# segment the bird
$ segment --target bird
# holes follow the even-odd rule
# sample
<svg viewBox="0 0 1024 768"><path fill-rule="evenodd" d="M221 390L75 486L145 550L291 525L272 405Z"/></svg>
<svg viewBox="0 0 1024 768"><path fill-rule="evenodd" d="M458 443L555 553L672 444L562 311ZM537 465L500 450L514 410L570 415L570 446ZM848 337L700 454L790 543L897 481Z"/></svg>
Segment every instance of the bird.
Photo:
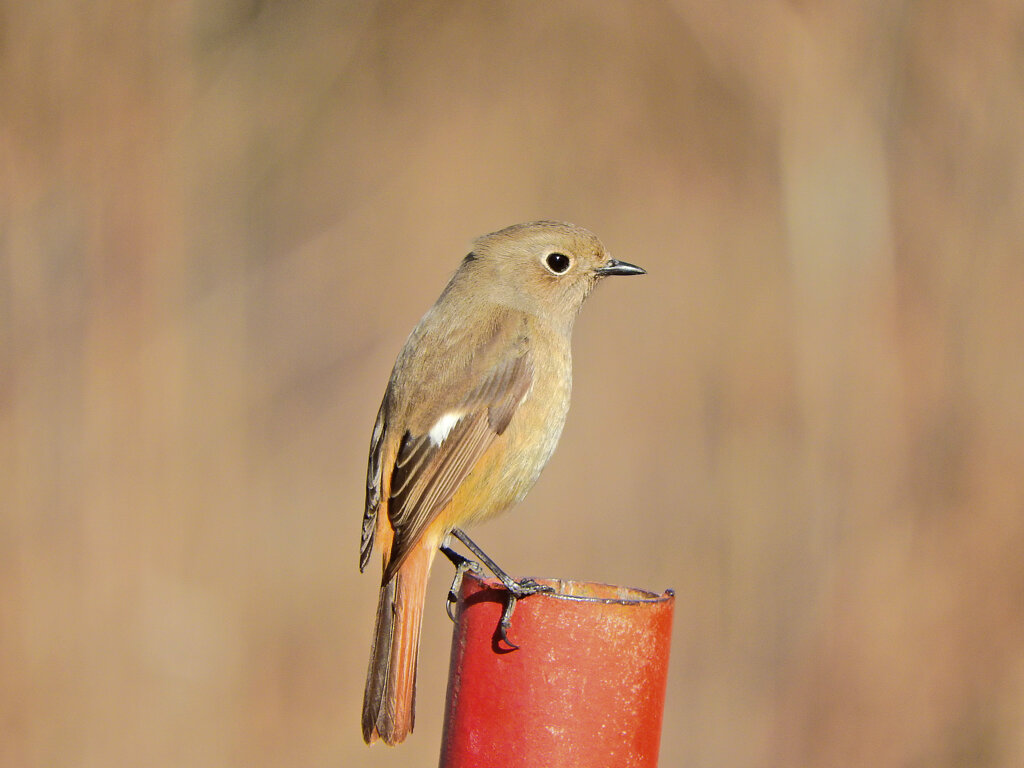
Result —
<svg viewBox="0 0 1024 768"><path fill-rule="evenodd" d="M572 382L571 335L577 313L598 282L607 276L644 274L642 267L612 258L598 237L583 227L556 221L535 221L511 226L477 238L434 305L422 317L397 356L371 435L360 546L360 572L366 568L376 541L381 551L383 569L361 719L363 741L399 744L412 732L420 634L428 574L436 553L447 546L453 532L463 540L462 527L483 521L519 503L535 483L556 447L569 409ZM509 583L519 596L543 589L530 580Z"/></svg>

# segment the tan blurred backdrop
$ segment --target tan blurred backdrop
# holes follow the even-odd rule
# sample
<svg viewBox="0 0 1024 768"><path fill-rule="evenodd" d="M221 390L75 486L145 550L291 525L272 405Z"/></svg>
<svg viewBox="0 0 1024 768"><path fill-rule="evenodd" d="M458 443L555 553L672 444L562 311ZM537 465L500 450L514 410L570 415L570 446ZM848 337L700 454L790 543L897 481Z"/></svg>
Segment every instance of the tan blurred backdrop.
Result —
<svg viewBox="0 0 1024 768"><path fill-rule="evenodd" d="M577 324L575 402L560 448L537 488L516 513L476 530L478 541L513 572L678 590L678 601L662 755L663 766L1022 766L1024 753L1024 6L1012 0L905 2L368 2L28 3L7 0L0 5L0 757L2 766L435 766L451 633L442 603L450 569L438 563L426 618L416 734L397 750L362 745L357 724L379 567L359 577L357 545L369 431L396 351L478 234L534 217L570 220L596 230L615 256L646 266L649 277L602 286Z"/></svg>

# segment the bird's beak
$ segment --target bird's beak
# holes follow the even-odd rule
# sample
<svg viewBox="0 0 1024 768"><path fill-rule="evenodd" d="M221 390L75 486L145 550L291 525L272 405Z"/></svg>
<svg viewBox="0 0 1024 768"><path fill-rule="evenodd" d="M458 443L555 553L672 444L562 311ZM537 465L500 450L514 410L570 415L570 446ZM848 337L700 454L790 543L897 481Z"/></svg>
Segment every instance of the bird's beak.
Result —
<svg viewBox="0 0 1024 768"><path fill-rule="evenodd" d="M638 266L622 261L614 259L610 259L607 263L595 270L595 274L600 277L615 275L639 275L646 274L646 270Z"/></svg>

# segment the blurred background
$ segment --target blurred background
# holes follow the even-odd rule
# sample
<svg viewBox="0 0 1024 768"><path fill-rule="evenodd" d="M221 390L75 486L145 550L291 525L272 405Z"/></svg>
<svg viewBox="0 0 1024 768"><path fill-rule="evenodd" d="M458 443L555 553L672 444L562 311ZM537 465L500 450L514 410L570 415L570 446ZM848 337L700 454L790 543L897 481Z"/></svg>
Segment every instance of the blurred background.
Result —
<svg viewBox="0 0 1024 768"><path fill-rule="evenodd" d="M595 230L615 256L647 267L648 277L603 284L576 324L574 405L559 449L537 487L515 513L476 529L475 538L510 571L678 591L662 758L663 766L1022 766L1024 748L1024 5L1010 0L898 2L374 2L282 1L31 3L0 1L0 763L4 766L436 766L451 632L442 602L451 571L439 561L431 585L421 659L416 733L397 749L363 746L357 725L379 573L358 574L357 554L369 433L395 354L477 235L532 218L566 219Z"/></svg>

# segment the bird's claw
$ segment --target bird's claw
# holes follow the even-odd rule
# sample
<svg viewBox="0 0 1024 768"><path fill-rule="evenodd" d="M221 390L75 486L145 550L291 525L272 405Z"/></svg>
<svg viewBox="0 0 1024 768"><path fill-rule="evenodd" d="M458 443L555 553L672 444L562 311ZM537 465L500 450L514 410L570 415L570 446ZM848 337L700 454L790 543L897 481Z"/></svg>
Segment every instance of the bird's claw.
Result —
<svg viewBox="0 0 1024 768"><path fill-rule="evenodd" d="M508 637L508 632L511 626L511 620L517 601L521 598L540 593L552 593L556 590L548 585L543 585L530 578L525 578L519 581L510 580L505 586L508 592L504 609L496 631L496 638L499 643L504 643L508 650L518 650L519 646L512 642Z"/></svg>
<svg viewBox="0 0 1024 768"><path fill-rule="evenodd" d="M446 608L446 612L452 622L457 621L453 612L453 608L458 602L459 596L463 579L466 572L471 571L478 575L483 575L483 570L479 563L469 559L456 555L459 559L452 558L455 565L455 574L447 595Z"/></svg>

